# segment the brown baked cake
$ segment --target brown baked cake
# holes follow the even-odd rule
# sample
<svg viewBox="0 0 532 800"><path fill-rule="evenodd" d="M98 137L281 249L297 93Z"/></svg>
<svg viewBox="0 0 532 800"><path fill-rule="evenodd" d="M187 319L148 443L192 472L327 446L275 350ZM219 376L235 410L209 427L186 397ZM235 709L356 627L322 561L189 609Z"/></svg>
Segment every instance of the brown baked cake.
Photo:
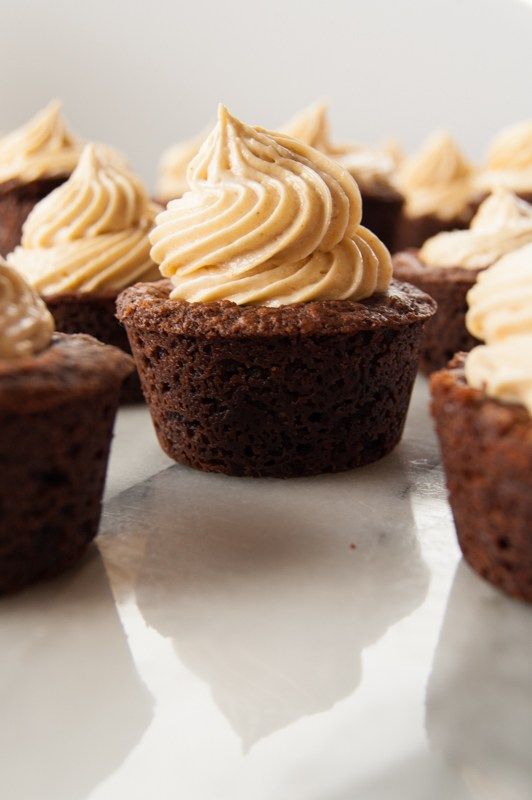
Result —
<svg viewBox="0 0 532 800"><path fill-rule="evenodd" d="M467 331L465 321L467 306L466 295L475 283L480 273L502 256L515 250L532 239L532 207L504 189L499 189L482 203L468 230L442 233L426 241L421 250L410 250L396 254L393 259L394 276L399 280L410 282L429 294L437 301L438 307L436 314L426 326L421 347L420 369L427 374L445 366L454 353L461 351L467 352L478 343L477 339Z"/></svg>
<svg viewBox="0 0 532 800"><path fill-rule="evenodd" d="M532 601L532 420L526 408L518 404L504 402L488 397L483 391L467 385L464 372L465 354L459 354L447 367L431 377L432 410L441 447L449 495L460 546L466 560L481 576L513 596Z"/></svg>
<svg viewBox="0 0 532 800"><path fill-rule="evenodd" d="M392 450L401 436L415 374L421 330L435 308L430 298L409 285L394 283L387 294L362 301L321 301L277 307L240 307L232 302L192 303L169 300L171 284L163 282L133 286L119 295L118 316L125 325L161 446L175 460L203 470L239 475L271 475L283 477L349 469L376 460Z"/></svg>
<svg viewBox="0 0 532 800"><path fill-rule="evenodd" d="M52 102L26 124L0 139L0 256L5 256L20 243L23 224L34 206L67 179L73 170L79 157L81 145L67 129L61 114L60 102Z"/></svg>
<svg viewBox="0 0 532 800"><path fill-rule="evenodd" d="M411 283L432 297L437 303L436 313L427 323L423 332L420 353L420 368L423 373L428 374L445 366L455 353L462 351L467 352L480 342L466 330L465 319L467 308L466 295L473 285L480 270L475 270L458 267L428 269L420 259L416 249L396 254L393 258L393 269L395 277L399 280Z"/></svg>
<svg viewBox="0 0 532 800"><path fill-rule="evenodd" d="M16 272L0 262L0 467L2 474L0 489L0 594L17 589L38 578L54 574L74 563L97 533L108 454L121 385L132 369L131 358L118 349L106 346L85 335L53 334L53 321L44 304Z"/></svg>
<svg viewBox="0 0 532 800"><path fill-rule="evenodd" d="M8 262L21 271L43 297L54 317L57 330L67 333L86 333L130 353L127 337L115 317L115 301L120 290L131 283L159 278L160 274L150 258L148 233L157 210L139 181L115 158L108 158L108 150L87 144L70 179L35 207L25 224L22 242L8 257ZM143 399L137 374L133 373L124 384L121 402L137 402Z"/></svg>

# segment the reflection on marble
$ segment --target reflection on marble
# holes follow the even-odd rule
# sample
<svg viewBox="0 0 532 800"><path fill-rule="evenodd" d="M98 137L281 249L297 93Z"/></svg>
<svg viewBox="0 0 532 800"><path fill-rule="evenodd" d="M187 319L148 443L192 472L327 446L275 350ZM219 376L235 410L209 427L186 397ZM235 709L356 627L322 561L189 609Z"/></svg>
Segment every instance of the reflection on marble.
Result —
<svg viewBox="0 0 532 800"><path fill-rule="evenodd" d="M451 592L428 686L426 706L426 725L430 742L460 774L475 800L530 800L532 794L532 610L529 606L508 598L480 580L462 561L458 567Z"/></svg>
<svg viewBox="0 0 532 800"><path fill-rule="evenodd" d="M393 454L379 464L346 474L288 481L233 479L174 466L114 499L107 505L100 544L117 596L133 588L137 605L146 622L165 637L170 637L183 664L211 687L213 699L240 738L245 751L260 739L306 715L324 711L353 692L361 678L361 652L422 602L428 585L428 571L421 561L400 456Z"/></svg>
<svg viewBox="0 0 532 800"><path fill-rule="evenodd" d="M0 605L0 754L0 797L6 800L80 800L120 765L142 736L152 717L150 697L135 670L99 552L93 548L84 563L70 573L16 595L2 599Z"/></svg>

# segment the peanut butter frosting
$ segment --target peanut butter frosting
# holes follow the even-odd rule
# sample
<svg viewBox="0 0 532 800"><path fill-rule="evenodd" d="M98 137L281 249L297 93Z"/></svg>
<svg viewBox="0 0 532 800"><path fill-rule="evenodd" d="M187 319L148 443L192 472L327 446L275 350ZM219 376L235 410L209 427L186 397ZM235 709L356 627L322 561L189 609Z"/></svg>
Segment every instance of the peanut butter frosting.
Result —
<svg viewBox="0 0 532 800"><path fill-rule="evenodd" d="M394 188L394 176L403 156L395 142L390 142L378 147L370 147L357 143L333 143L331 139L327 106L320 101L305 109L283 126L282 131L316 149L341 163L351 174L364 191L382 187Z"/></svg>
<svg viewBox="0 0 532 800"><path fill-rule="evenodd" d="M397 183L406 198L405 213L411 217L434 215L443 220L459 219L469 211L469 206L477 191L474 182L474 170L462 154L453 138L446 131L436 131L428 138L418 153L406 159L397 174Z"/></svg>
<svg viewBox="0 0 532 800"><path fill-rule="evenodd" d="M15 269L8 266L4 261L0 259L0 359L10 360L34 355L43 350L49 345L54 331L54 323L53 318L42 300Z"/></svg>
<svg viewBox="0 0 532 800"><path fill-rule="evenodd" d="M159 274L149 255L150 246L148 235L159 207L152 203L140 181L124 167L113 160L107 160L106 152L89 143L85 148L77 166L70 179L37 204L24 224L21 244L8 257L8 262L19 269L35 289L43 295L73 292L95 292L103 290L119 290L139 280L155 280Z"/></svg>
<svg viewBox="0 0 532 800"><path fill-rule="evenodd" d="M61 103L54 101L36 115L26 124L0 139L0 183L15 180L26 183L39 179L70 175L75 167L80 155L82 144L67 129L61 114Z"/></svg>
<svg viewBox="0 0 532 800"><path fill-rule="evenodd" d="M202 131L200 134L183 142L178 143L167 149L161 157L158 170L157 195L159 199L166 201L182 196L188 189L187 172L189 163L198 152L209 131Z"/></svg>
<svg viewBox="0 0 532 800"><path fill-rule="evenodd" d="M499 188L481 204L468 229L440 233L427 240L419 252L420 259L430 267L453 267L458 266L468 269L481 269L489 266L502 256L532 241L532 206L505 189Z"/></svg>
<svg viewBox="0 0 532 800"><path fill-rule="evenodd" d="M492 266L480 274L476 283L468 294L469 311L466 318L467 330L487 343L473 349L467 356L465 368L467 382L472 386L485 390L489 396L503 401L521 403L532 413L532 242L503 257Z"/></svg>
<svg viewBox="0 0 532 800"><path fill-rule="evenodd" d="M504 129L495 137L489 149L485 165L478 178L478 183L481 190L489 191L500 185L518 193L532 193L532 120L527 120Z"/></svg>
<svg viewBox="0 0 532 800"><path fill-rule="evenodd" d="M198 303L226 299L238 304L275 306L320 299L362 299L387 290L392 272L390 255L384 245L370 232L361 226L361 199L357 185L348 172L335 162L297 139L243 124L220 105L217 124L188 169L189 191L180 199L172 201L158 217L150 235L153 259L175 287L170 297Z"/></svg>

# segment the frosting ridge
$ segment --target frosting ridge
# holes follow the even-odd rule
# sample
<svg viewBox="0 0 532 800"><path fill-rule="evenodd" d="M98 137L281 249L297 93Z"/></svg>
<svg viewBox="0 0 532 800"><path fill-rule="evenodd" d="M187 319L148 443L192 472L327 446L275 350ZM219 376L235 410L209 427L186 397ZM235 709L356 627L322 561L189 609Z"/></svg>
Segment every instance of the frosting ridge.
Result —
<svg viewBox="0 0 532 800"><path fill-rule="evenodd" d="M341 166L299 140L242 123L220 105L217 124L190 165L188 172L189 191L180 199L172 201L158 217L150 235L153 259L173 284L172 298L198 302L228 299L238 304L280 305L316 299L360 299L387 288L391 277L391 263L388 251L374 235L361 226L361 199L356 183Z"/></svg>
<svg viewBox="0 0 532 800"><path fill-rule="evenodd" d="M153 223L157 207L150 201L146 191L138 179L115 160L108 160L107 151L89 143L85 148L77 166L69 179L35 206L24 224L21 244L8 257L8 262L17 267L42 295L73 291L86 292L102 290L118 290L138 280L154 280L157 276L157 271L149 256L148 232Z"/></svg>
<svg viewBox="0 0 532 800"><path fill-rule="evenodd" d="M15 269L9 266L0 258L0 358L8 360L31 356L46 348L50 342L54 331L54 323L53 318L42 300Z"/></svg>
<svg viewBox="0 0 532 800"><path fill-rule="evenodd" d="M468 229L443 232L427 240L419 251L419 257L427 266L442 267L459 266L469 269L482 269L492 264L499 258L532 240L532 206L505 189L499 188L481 204Z"/></svg>
<svg viewBox="0 0 532 800"><path fill-rule="evenodd" d="M82 144L67 129L61 114L61 104L57 101L53 101L45 108L39 112L27 123L0 139L0 184L14 179L26 183L39 179L69 175L74 169L80 154Z"/></svg>

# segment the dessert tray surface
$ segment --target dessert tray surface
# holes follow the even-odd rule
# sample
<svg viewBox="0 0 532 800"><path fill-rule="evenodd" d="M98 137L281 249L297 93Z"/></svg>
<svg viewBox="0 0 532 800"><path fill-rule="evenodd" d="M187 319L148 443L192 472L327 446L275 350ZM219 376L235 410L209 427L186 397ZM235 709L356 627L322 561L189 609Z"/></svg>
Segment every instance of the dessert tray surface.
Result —
<svg viewBox="0 0 532 800"><path fill-rule="evenodd" d="M460 559L430 419L426 381L418 379L402 445L383 461L350 473L284 481L244 479L201 473L172 464L159 449L146 408L125 408L119 413L100 536L82 566L60 578L0 601L0 797L10 800L432 800L526 800L532 796L532 610L480 581Z"/></svg>

